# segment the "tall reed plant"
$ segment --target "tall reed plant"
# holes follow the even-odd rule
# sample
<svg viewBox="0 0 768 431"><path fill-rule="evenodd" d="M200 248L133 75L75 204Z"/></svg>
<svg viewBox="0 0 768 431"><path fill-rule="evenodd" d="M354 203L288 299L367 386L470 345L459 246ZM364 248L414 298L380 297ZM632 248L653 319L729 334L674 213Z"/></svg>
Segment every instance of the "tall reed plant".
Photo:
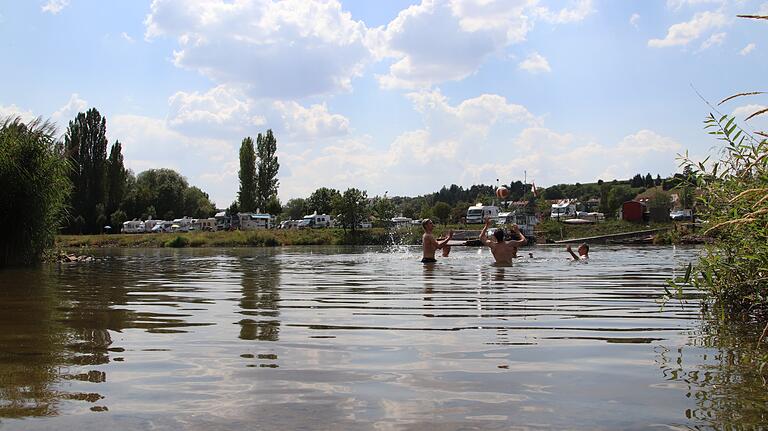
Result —
<svg viewBox="0 0 768 431"><path fill-rule="evenodd" d="M0 121L0 267L15 265L29 265L40 261L45 250L53 245L55 235L62 224L71 187L67 174L69 165L57 149L56 130L52 123L36 119L25 123L19 118L8 118Z"/></svg>
<svg viewBox="0 0 768 431"><path fill-rule="evenodd" d="M697 204L697 212L706 222L705 234L713 237L717 240L708 247L691 274L690 281L707 291L725 315L729 313L746 313L761 320L768 320L768 140L764 139L763 132L751 133L740 127L733 117L710 115L705 121L705 129L724 143L720 160L712 163L691 161L686 155L682 163L690 168L691 178L697 185L700 193Z"/></svg>

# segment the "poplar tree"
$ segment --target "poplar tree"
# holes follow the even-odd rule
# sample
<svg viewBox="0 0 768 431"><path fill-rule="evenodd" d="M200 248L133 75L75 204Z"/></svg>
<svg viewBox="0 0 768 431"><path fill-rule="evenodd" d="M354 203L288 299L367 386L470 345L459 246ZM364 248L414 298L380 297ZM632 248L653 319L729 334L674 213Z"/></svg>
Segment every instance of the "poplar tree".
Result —
<svg viewBox="0 0 768 431"><path fill-rule="evenodd" d="M122 153L122 146L119 141L115 141L110 150L110 154L107 160L106 170L107 184L107 198L106 213L109 215L111 223L116 224L116 221L112 220L112 214L119 209L125 195L127 172L124 166L124 159Z"/></svg>
<svg viewBox="0 0 768 431"><path fill-rule="evenodd" d="M75 221L79 216L84 222L83 229L85 233L94 233L99 232L97 208L101 204L102 213L106 199L106 154L107 150L106 125L106 118L101 116L96 108L91 108L85 113L79 113L74 120L70 121L65 137L64 150L72 165L70 179L73 186L71 219Z"/></svg>
<svg viewBox="0 0 768 431"><path fill-rule="evenodd" d="M257 206L257 185L256 158L253 141L251 137L246 137L241 144L239 155L240 165L239 175L240 187L238 194L238 210L244 212L251 212L255 210ZM257 139L262 139L260 134Z"/></svg>
<svg viewBox="0 0 768 431"><path fill-rule="evenodd" d="M258 158L257 167L256 196L256 208L265 209L267 203L272 196L277 194L278 184L277 176L279 168L278 159L276 155L277 142L270 128L263 137L260 133L257 137L257 154Z"/></svg>

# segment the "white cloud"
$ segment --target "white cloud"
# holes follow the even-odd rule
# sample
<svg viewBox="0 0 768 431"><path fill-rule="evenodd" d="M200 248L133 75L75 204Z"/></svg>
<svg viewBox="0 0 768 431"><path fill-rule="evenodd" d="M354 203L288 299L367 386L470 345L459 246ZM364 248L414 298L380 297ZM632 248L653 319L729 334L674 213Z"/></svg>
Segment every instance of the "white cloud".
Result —
<svg viewBox="0 0 768 431"><path fill-rule="evenodd" d="M636 28L638 27L638 23L640 19L640 15L637 13L633 13L630 18L629 21L629 22L632 26Z"/></svg>
<svg viewBox="0 0 768 431"><path fill-rule="evenodd" d="M350 14L343 11L338 0L288 0L284 1L262 0L246 0L231 2L220 0L154 0L149 15L145 21L147 39L163 36L176 38L179 45L173 56L175 66L197 71L217 83L241 87L253 97L269 97L279 99L288 99L350 90L352 78L359 75L371 55L364 43L366 28L362 22L353 21Z"/></svg>
<svg viewBox="0 0 768 431"><path fill-rule="evenodd" d="M762 3L757 14L763 16L768 16L768 2L764 2L766 3Z"/></svg>
<svg viewBox="0 0 768 431"><path fill-rule="evenodd" d="M551 72L551 69L547 59L536 52L530 54L526 59L519 64L519 68L527 71L531 73L536 74L543 72Z"/></svg>
<svg viewBox="0 0 768 431"><path fill-rule="evenodd" d="M331 114L328 110L326 104L314 104L307 108L295 102L275 101L272 105L282 118L285 129L291 138L296 139L307 139L312 140L345 135L349 132L349 120L344 116L337 114Z"/></svg>
<svg viewBox="0 0 768 431"><path fill-rule="evenodd" d="M583 20L592 10L591 1L578 0L574 9L565 9L555 12L540 6L538 0L424 0L419 4L405 9L385 27L374 29L369 33L368 42L379 58L390 57L395 59L387 74L378 77L383 88L426 88L441 82L461 80L475 73L489 56L500 54L505 47L525 41L537 19L554 23L563 23Z"/></svg>
<svg viewBox="0 0 768 431"><path fill-rule="evenodd" d="M742 49L739 52L740 55L745 56L751 53L756 48L756 44L754 43L750 43L747 45Z"/></svg>
<svg viewBox="0 0 768 431"><path fill-rule="evenodd" d="M73 119L78 113L86 111L88 104L85 100L81 99L77 93L73 93L67 103L52 114L51 118L58 123L63 123L63 127L67 125L69 121Z"/></svg>
<svg viewBox="0 0 768 431"><path fill-rule="evenodd" d="M41 8L42 12L50 13L56 15L69 5L69 0L48 0Z"/></svg>
<svg viewBox="0 0 768 431"><path fill-rule="evenodd" d="M693 18L689 21L672 25L668 30L667 36L663 39L652 39L647 42L649 47L659 48L686 45L692 41L697 39L710 30L723 27L728 23L728 18L722 12L715 12L708 11L695 14Z"/></svg>
<svg viewBox="0 0 768 431"><path fill-rule="evenodd" d="M7 118L13 118L20 117L23 122L28 122L36 118L36 115L30 110L24 110L13 104L6 106L0 105L0 121L3 121Z"/></svg>
<svg viewBox="0 0 768 431"><path fill-rule="evenodd" d="M153 168L169 168L175 170L187 178L191 185L196 185L209 194L219 206L227 206L235 197L237 186L237 150L239 143L210 138L191 137L169 128L165 120L135 115L115 115L109 119L108 130L110 141L117 139L122 143L126 167L131 169L136 173Z"/></svg>
<svg viewBox="0 0 768 431"><path fill-rule="evenodd" d="M728 33L722 32L716 33L712 35L706 40L702 43L699 50L702 51L707 49L713 46L721 46L724 41Z"/></svg>
<svg viewBox="0 0 768 431"><path fill-rule="evenodd" d="M695 7L702 5L720 5L725 4L728 0L667 0L667 6L669 9L678 10L684 6Z"/></svg>
<svg viewBox="0 0 768 431"><path fill-rule="evenodd" d="M306 107L294 101L286 101L249 98L237 89L222 85L203 93L195 92L178 92L169 98L170 110L167 121L171 128L186 134L204 136L221 136L233 139L241 139L246 136L254 136L268 127L273 129L276 134L291 141L309 141L346 135L349 131L349 120L342 115L330 113L325 104L316 104Z"/></svg>
<svg viewBox="0 0 768 431"><path fill-rule="evenodd" d="M544 20L552 23L559 24L569 23L582 21L594 11L592 0L573 0L574 6L573 8L564 8L556 12L551 12L548 7L537 8L537 14Z"/></svg>
<svg viewBox="0 0 768 431"><path fill-rule="evenodd" d="M135 42L134 38L133 38L125 32L122 32L120 36L121 36L121 38L129 43L133 43Z"/></svg>
<svg viewBox="0 0 768 431"><path fill-rule="evenodd" d="M170 127L191 134L196 134L208 136L223 135L245 135L252 132L255 127L264 125L266 121L264 117L254 114L252 103L248 101L235 89L222 85L214 88L204 93L195 92L189 93L180 91L169 97L169 106L168 123Z"/></svg>

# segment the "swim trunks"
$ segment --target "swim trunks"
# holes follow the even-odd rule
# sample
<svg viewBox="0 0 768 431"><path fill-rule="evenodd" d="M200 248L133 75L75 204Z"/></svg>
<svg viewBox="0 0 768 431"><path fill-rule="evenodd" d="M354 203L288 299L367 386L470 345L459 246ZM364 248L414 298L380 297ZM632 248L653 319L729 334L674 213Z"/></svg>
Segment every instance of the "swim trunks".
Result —
<svg viewBox="0 0 768 431"><path fill-rule="evenodd" d="M436 263L437 261L436 259L432 258L422 258L421 262L424 263Z"/></svg>

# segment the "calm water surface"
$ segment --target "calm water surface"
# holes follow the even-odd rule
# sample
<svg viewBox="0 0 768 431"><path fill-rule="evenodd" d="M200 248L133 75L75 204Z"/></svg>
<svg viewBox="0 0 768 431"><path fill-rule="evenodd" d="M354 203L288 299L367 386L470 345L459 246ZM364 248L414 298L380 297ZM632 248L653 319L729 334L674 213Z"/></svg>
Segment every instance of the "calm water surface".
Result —
<svg viewBox="0 0 768 431"><path fill-rule="evenodd" d="M696 249L594 247L590 263L569 262L562 248L535 247L533 258L522 258L512 267L493 267L487 250L455 247L450 257L431 267L418 263L420 249L303 247L270 249L104 250L95 263L0 271L0 429L113 429L117 430L298 429L674 429L760 426L766 418L766 388L754 369L740 365L744 352L726 331L703 318L694 291L685 292L687 300L660 303L667 280L697 256Z"/></svg>

